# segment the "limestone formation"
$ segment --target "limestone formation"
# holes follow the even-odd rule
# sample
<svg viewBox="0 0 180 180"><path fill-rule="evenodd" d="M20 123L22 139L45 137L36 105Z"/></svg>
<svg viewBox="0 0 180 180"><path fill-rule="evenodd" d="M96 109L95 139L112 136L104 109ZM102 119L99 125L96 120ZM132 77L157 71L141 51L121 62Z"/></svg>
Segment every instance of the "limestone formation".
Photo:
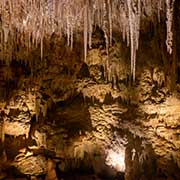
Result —
<svg viewBox="0 0 180 180"><path fill-rule="evenodd" d="M0 179L5 180L17 179L52 180L92 180L116 179L137 180L180 180L180 80L179 55L180 39L180 1L176 0L145 0L77 0L64 0L60 1L54 0L16 0L12 1L0 0L0 7Z"/></svg>

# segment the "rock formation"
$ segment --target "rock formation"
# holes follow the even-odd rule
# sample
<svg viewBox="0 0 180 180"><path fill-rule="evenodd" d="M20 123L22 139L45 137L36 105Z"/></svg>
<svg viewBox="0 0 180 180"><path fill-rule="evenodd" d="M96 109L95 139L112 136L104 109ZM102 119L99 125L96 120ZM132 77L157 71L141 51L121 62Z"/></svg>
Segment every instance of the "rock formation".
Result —
<svg viewBox="0 0 180 180"><path fill-rule="evenodd" d="M0 161L0 180L22 179L27 180L31 179L40 180L103 179L150 180L179 180L180 176L180 92L179 41L179 22L180 8L178 0L156 1L126 0L106 0L64 1L60 2L55 0L21 1L17 0L11 1L1 0L0 5L0 43Z"/></svg>

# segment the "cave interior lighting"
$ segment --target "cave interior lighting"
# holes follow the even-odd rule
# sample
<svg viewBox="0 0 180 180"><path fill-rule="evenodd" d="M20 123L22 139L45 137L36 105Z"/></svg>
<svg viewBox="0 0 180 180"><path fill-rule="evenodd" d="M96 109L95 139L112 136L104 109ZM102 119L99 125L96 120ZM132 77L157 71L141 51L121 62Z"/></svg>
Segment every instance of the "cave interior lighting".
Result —
<svg viewBox="0 0 180 180"><path fill-rule="evenodd" d="M119 32L130 47L131 53L130 60L131 58L131 75L135 81L136 65L136 54L139 44L141 20L144 15L151 17L155 14L160 20L161 18L162 11L166 12L166 22L167 34L166 39L167 51L172 55L173 47L173 32L172 28L173 22L173 12L175 0L152 0L154 1L146 0L60 0L16 0L11 1L9 0L0 0L0 59L10 62L15 54L20 44L23 45L27 52L27 58L30 51L35 48L40 47L40 56L43 61L44 44L44 40L49 38L55 33L62 37L65 35L67 39L67 43L72 49L74 44L74 37L78 32L82 32L84 41L84 59L86 59L88 48L91 48L93 27L98 26L103 30L106 44L107 54L108 54L108 47L112 45L113 29Z"/></svg>
<svg viewBox="0 0 180 180"><path fill-rule="evenodd" d="M107 150L106 164L114 169L118 172L123 172L121 173L125 172L125 148L121 148L121 149L119 148L118 152L111 149Z"/></svg>

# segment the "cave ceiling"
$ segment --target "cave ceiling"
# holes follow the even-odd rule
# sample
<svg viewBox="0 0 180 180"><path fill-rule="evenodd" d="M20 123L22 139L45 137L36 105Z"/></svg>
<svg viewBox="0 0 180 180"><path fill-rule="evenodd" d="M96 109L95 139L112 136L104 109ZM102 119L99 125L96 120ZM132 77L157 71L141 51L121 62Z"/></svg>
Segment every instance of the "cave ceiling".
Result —
<svg viewBox="0 0 180 180"><path fill-rule="evenodd" d="M133 77L135 81L136 62L136 52L139 46L140 30L143 30L145 25L144 21L151 21L155 24L157 20L160 23L166 19L166 37L165 41L169 54L172 54L173 38L173 31L172 27L173 21L173 13L175 0L144 0L146 1L138 0L71 0L73 1L65 0L60 1L56 0L39 0L35 1L31 0L17 0L13 1L3 0L0 3L0 19L1 55L1 59L6 59L6 61L11 61L13 56L17 50L17 45L23 45L27 52L32 49L40 46L40 50L41 58L43 58L43 53L45 49L43 46L45 38L49 38L56 32L60 37L64 35L66 36L68 46L72 49L74 45L74 37L80 31L84 42L84 58L86 61L87 53L87 49L92 47L92 35L94 26L99 26L103 31L107 50L112 45L113 37L113 31L115 31L122 34L124 40L131 49L131 73ZM23 59L28 59L24 57Z"/></svg>

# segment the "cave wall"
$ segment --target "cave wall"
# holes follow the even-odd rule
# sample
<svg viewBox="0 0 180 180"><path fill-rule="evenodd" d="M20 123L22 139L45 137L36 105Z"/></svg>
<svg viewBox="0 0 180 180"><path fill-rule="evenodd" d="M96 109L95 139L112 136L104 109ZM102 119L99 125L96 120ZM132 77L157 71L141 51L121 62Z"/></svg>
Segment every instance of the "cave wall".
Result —
<svg viewBox="0 0 180 180"><path fill-rule="evenodd" d="M150 21L141 30L140 47L137 54L137 63L136 82L132 84L130 72L130 50L122 39L121 35L115 31L112 46L107 54L103 31L97 27L93 34L92 49L89 49L86 62L83 59L82 47L83 41L80 37L76 39L76 45L73 50L67 46L65 38L60 40L58 35L54 33L50 39L44 39L44 57L43 62L40 56L40 47L29 52L27 56L23 56L23 48L20 47L20 58L16 57L10 64L1 63L0 70L2 75L0 80L1 94L0 106L1 110L1 154L0 173L4 179L17 177L47 179L67 178L67 174L71 172L74 176L83 172L87 174L96 174L88 179L99 178L120 178L118 171L123 172L126 180L143 179L176 179L180 177L179 171L180 163L179 148L180 144L179 121L179 110L180 104L178 88L178 80L174 86L177 90L174 94L172 90L172 73L169 69L173 66L173 57L167 54L165 43L166 33L164 29L165 24L161 25ZM112 153L123 155L125 164L120 164L113 159ZM179 31L177 27L175 44L177 49L176 53L177 63L179 55L178 36ZM22 58L29 58L32 60L26 62ZM179 70L175 65L175 71ZM178 22L178 17L174 22ZM179 10L177 7L177 15ZM15 170L11 170L12 166Z"/></svg>

